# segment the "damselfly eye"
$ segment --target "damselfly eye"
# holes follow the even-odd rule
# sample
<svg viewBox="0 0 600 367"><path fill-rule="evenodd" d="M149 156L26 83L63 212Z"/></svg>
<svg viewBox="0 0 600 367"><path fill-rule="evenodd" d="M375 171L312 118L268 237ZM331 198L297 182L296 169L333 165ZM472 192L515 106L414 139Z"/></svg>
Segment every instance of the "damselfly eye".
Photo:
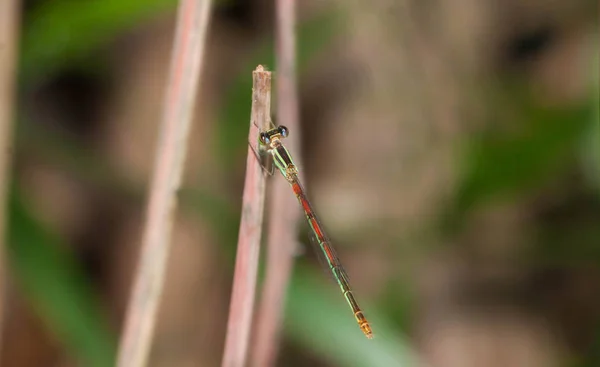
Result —
<svg viewBox="0 0 600 367"><path fill-rule="evenodd" d="M259 138L259 140L261 144L268 145L270 143L270 139L269 134L265 133L260 133Z"/></svg>
<svg viewBox="0 0 600 367"><path fill-rule="evenodd" d="M289 131L287 127L283 126L279 126L278 129L280 135L285 138L288 137L289 133Z"/></svg>

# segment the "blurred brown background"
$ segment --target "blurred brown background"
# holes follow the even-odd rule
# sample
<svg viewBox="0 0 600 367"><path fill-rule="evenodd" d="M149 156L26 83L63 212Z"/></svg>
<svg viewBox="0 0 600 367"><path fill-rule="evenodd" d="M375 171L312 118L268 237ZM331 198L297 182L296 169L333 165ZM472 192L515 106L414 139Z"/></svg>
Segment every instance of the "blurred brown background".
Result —
<svg viewBox="0 0 600 367"><path fill-rule="evenodd" d="M362 339L333 283L323 274L309 249L301 258L291 287L278 366L521 366L525 367L600 366L600 128L598 124L598 5L596 1L429 0L299 1L298 53L303 171L312 198L378 334L373 343ZM1 359L1 366L106 366L112 363L137 256L171 46L176 3L171 0L29 1L22 5L14 168L9 210L9 265L11 277ZM251 89L251 72L259 62L273 68L273 3L268 1L232 0L215 3L168 272L151 359L151 366L218 366L224 342L242 190ZM308 245L305 232L297 238Z"/></svg>

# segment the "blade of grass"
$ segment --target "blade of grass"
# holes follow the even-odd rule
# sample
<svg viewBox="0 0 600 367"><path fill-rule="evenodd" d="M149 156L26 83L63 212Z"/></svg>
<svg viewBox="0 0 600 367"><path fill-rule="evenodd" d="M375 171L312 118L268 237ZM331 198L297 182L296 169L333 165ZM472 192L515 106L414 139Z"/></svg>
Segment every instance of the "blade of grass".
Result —
<svg viewBox="0 0 600 367"><path fill-rule="evenodd" d="M271 72L266 71L260 64L253 73L252 105L250 127L249 131L245 181L244 186L242 212L240 223L232 292L222 366L227 367L245 367L250 334L258 268L265 196L266 180L259 162L253 151L251 144L258 142L259 127L264 130L268 128L270 121L271 89Z"/></svg>
<svg viewBox="0 0 600 367"><path fill-rule="evenodd" d="M257 317L256 334L252 356L252 365L268 367L274 364L277 353L285 296L293 265L293 256L296 239L297 225L301 214L295 198L290 191L286 180L274 180L270 200L266 271L261 300ZM292 133L286 141L290 151L295 152L296 162L301 166L299 150L300 134L296 80L296 67L295 0L277 0L276 11L277 93L277 115L281 124L287 126Z"/></svg>
<svg viewBox="0 0 600 367"><path fill-rule="evenodd" d="M165 99L157 152L150 191L143 241L138 267L126 316L124 331L122 336L117 365L123 367L140 367L146 365L164 281L165 268L170 246L170 238L173 220L185 157L187 143L196 97L197 88L207 33L211 4L210 0L180 0L174 48L172 54L170 74Z"/></svg>

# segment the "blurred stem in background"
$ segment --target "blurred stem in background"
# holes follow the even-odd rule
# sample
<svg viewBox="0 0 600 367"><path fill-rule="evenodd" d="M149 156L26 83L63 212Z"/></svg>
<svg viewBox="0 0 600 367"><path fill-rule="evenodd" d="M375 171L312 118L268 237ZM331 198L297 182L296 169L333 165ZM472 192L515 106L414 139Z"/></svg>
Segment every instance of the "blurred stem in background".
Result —
<svg viewBox="0 0 600 367"><path fill-rule="evenodd" d="M8 301L7 277L5 252L6 246L6 213L9 209L6 206L8 195L8 185L11 177L10 172L13 147L13 124L16 102L16 58L19 36L20 15L19 11L20 1L16 0L3 0L0 4L0 353L2 353L2 342L5 330L5 306Z"/></svg>

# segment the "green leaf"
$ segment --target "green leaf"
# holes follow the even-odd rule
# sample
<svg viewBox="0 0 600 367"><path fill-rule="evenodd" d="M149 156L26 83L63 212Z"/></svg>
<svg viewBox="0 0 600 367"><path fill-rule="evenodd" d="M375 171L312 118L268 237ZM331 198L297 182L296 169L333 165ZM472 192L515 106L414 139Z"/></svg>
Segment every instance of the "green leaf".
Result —
<svg viewBox="0 0 600 367"><path fill-rule="evenodd" d="M108 329L108 319L101 310L95 293L72 255L65 251L66 247L57 236L53 235L36 221L23 201L17 189L14 186L10 196L9 219L8 254L12 270L33 307L42 317L47 326L76 356L86 366L108 367L113 365L116 349L115 336Z"/></svg>
<svg viewBox="0 0 600 367"><path fill-rule="evenodd" d="M591 76L592 84L591 103L592 113L590 126L582 145L582 159L584 167L584 172L595 188L596 192L600 194L600 71L597 69L600 62L600 52L597 48L592 63L592 69Z"/></svg>
<svg viewBox="0 0 600 367"><path fill-rule="evenodd" d="M161 13L175 8L176 0L56 0L43 3L35 9L28 19L25 19L21 43L20 72L21 76L27 79L36 79L41 76L51 74L58 69L81 59L92 51L107 43L124 30Z"/></svg>
<svg viewBox="0 0 600 367"><path fill-rule="evenodd" d="M457 212L462 212L477 204L501 196L513 196L523 194L542 185L569 168L568 164L574 162L578 146L589 121L590 110L588 105L565 109L546 109L531 104L524 107L524 117L516 131L481 135L471 146L467 154L466 173L457 196Z"/></svg>

